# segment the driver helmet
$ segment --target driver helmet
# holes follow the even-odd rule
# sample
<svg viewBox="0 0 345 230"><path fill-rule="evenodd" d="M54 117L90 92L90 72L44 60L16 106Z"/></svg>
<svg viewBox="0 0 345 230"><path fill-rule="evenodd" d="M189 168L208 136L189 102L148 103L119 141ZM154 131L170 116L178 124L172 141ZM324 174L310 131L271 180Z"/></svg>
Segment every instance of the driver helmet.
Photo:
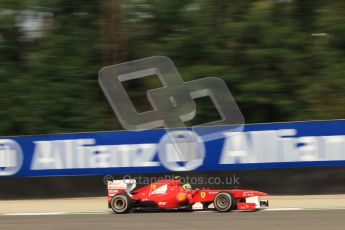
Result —
<svg viewBox="0 0 345 230"><path fill-rule="evenodd" d="M192 190L192 186L188 183L187 183L183 185L183 188L187 190Z"/></svg>

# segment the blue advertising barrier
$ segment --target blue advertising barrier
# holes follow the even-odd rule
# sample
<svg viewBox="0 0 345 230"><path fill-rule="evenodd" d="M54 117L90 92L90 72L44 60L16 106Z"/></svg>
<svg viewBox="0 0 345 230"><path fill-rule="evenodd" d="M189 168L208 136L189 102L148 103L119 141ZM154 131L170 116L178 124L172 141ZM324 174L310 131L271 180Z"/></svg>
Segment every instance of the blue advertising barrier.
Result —
<svg viewBox="0 0 345 230"><path fill-rule="evenodd" d="M68 175L92 175L146 173L161 173L173 171L202 171L275 168L315 166L345 166L345 120L330 120L328 121L290 122L282 123L256 124L245 125L244 132L224 132L221 138L201 143L193 149L189 146L182 147L187 149L185 156L179 156L171 143L164 142L166 135L165 130L98 132L67 134L57 134L45 135L4 137L0 138L0 176L45 176Z"/></svg>

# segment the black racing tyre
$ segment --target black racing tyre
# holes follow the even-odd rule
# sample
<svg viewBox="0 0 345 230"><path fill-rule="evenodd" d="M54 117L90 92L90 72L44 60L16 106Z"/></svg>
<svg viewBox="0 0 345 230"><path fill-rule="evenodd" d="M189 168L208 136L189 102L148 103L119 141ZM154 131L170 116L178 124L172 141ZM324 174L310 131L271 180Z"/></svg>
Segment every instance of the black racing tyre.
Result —
<svg viewBox="0 0 345 230"><path fill-rule="evenodd" d="M236 204L235 205L236 201L233 197L231 193L227 192L219 192L215 197L213 202L215 207L217 211L222 212L226 212L231 210L235 208Z"/></svg>
<svg viewBox="0 0 345 230"><path fill-rule="evenodd" d="M110 205L112 209L115 213L120 214L128 213L131 208L132 208L132 204L131 199L127 194L118 194L114 196L113 195L112 201L111 199Z"/></svg>

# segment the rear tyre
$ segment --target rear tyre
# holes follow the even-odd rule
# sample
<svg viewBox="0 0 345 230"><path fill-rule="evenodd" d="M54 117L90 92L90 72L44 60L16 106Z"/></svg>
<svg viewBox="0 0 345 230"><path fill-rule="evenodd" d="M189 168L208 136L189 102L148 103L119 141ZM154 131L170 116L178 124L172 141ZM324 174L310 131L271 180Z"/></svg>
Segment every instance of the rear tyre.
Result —
<svg viewBox="0 0 345 230"><path fill-rule="evenodd" d="M128 213L132 206L131 198L126 194L118 194L114 196L113 197L111 201L110 205L112 209L115 213L120 214Z"/></svg>
<svg viewBox="0 0 345 230"><path fill-rule="evenodd" d="M234 203L236 202L231 193L227 192L220 192L215 196L214 201L214 207L215 207L217 211L222 212L226 212L231 210L235 208L236 204Z"/></svg>

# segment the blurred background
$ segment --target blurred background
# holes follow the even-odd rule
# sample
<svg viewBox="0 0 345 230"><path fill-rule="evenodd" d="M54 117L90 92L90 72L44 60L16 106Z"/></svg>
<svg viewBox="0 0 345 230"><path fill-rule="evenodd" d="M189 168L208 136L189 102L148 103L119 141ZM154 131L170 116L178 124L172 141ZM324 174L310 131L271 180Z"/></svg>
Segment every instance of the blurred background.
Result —
<svg viewBox="0 0 345 230"><path fill-rule="evenodd" d="M121 129L98 84L98 71L105 66L156 55L169 56L175 63L185 81L208 76L219 77L226 81L245 118L247 123L319 119L345 118L345 2L340 0L240 0L97 0L92 1L78 0L0 0L0 136L12 135L109 130ZM126 86L131 92L131 97L136 97L144 111L147 105L139 102L145 99L145 90L157 87L156 79L129 82ZM198 109L204 120L214 115L212 106L202 100Z"/></svg>

